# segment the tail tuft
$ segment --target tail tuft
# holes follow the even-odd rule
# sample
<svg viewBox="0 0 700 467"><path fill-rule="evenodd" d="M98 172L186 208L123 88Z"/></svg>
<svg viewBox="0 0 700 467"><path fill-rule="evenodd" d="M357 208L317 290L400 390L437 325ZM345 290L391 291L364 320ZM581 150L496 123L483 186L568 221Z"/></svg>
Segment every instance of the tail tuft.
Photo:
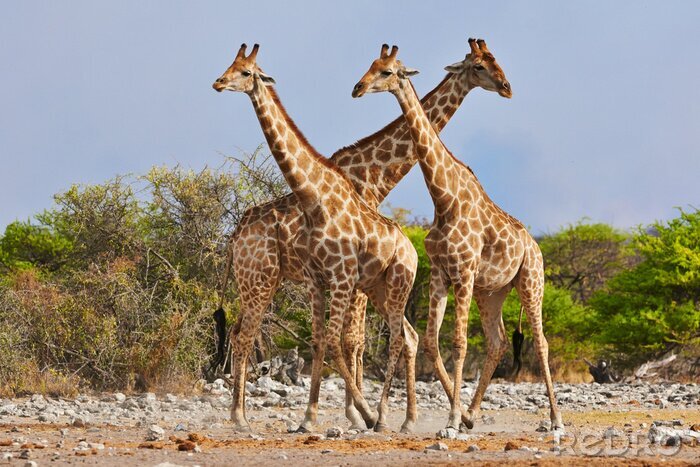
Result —
<svg viewBox="0 0 700 467"><path fill-rule="evenodd" d="M511 376L516 377L519 373L521 369L522 363L521 359L522 349L524 341L524 334L517 329L514 330L512 335L513 355L513 368Z"/></svg>
<svg viewBox="0 0 700 467"><path fill-rule="evenodd" d="M216 325L217 345L217 352L216 361L215 365L217 366L224 362L225 358L226 347L226 315L224 309L221 307L214 312L213 317L215 321Z"/></svg>

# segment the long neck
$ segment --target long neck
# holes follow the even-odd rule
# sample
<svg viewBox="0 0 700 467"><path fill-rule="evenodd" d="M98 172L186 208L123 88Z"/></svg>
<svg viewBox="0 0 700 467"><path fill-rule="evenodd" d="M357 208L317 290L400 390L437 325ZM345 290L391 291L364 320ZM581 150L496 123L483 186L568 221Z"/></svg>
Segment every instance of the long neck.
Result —
<svg viewBox="0 0 700 467"><path fill-rule="evenodd" d="M476 179L468 168L454 158L441 141L438 134L431 124L410 81L406 79L401 81L402 87L394 93L400 105L406 121L426 184L434 203L436 215L443 215L452 209L458 200L463 193L463 185L471 178Z"/></svg>
<svg viewBox="0 0 700 467"><path fill-rule="evenodd" d="M253 91L249 94L268 145L288 184L305 211L316 209L323 194L319 189L325 179L332 180L342 176L331 168L328 161L324 158L310 145L291 119L282 105L274 89L266 86L256 79Z"/></svg>
<svg viewBox="0 0 700 467"><path fill-rule="evenodd" d="M331 156L331 160L346 173L351 182L364 199L377 204L381 203L389 193L410 170L418 160L406 121L403 116L399 116L384 128L350 146L341 149ZM421 102L430 121L437 132L441 131L456 111L473 86L457 74L448 74L440 83L423 98Z"/></svg>

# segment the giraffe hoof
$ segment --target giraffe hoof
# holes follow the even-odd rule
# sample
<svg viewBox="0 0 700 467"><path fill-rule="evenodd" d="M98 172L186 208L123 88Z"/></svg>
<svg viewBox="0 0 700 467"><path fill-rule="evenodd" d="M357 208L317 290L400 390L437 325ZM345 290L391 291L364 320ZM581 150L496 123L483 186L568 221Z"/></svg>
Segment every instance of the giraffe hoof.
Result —
<svg viewBox="0 0 700 467"><path fill-rule="evenodd" d="M295 433L303 434L312 432L308 428L303 425L300 425L295 431Z"/></svg>
<svg viewBox="0 0 700 467"><path fill-rule="evenodd" d="M460 431L465 430L472 430L474 427L474 422L471 420L465 420L467 421L463 421L460 425Z"/></svg>
<svg viewBox="0 0 700 467"><path fill-rule="evenodd" d="M389 431L389 427L384 423L376 423L374 426L374 431L380 433L387 432Z"/></svg>
<svg viewBox="0 0 700 467"><path fill-rule="evenodd" d="M364 420L366 425L367 429L372 429L374 428L376 424L378 419L378 415L376 414L375 414L370 417L372 418L366 419Z"/></svg>
<svg viewBox="0 0 700 467"><path fill-rule="evenodd" d="M409 433L413 433L415 429L415 422L411 421L405 421L402 425L400 431L400 433L405 433L403 434Z"/></svg>
<svg viewBox="0 0 700 467"><path fill-rule="evenodd" d="M239 433L252 433L252 430L250 426L246 424L234 424L233 429L234 432Z"/></svg>

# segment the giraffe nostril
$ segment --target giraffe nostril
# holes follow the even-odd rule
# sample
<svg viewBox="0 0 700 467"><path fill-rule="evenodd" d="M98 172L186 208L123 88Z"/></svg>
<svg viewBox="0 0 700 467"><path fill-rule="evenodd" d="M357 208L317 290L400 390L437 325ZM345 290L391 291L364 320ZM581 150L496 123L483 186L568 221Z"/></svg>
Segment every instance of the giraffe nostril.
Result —
<svg viewBox="0 0 700 467"><path fill-rule="evenodd" d="M219 78L215 81L218 83L223 83L223 78Z"/></svg>
<svg viewBox="0 0 700 467"><path fill-rule="evenodd" d="M509 83L510 82L504 81L502 85L503 88L507 90L510 90L511 87Z"/></svg>
<svg viewBox="0 0 700 467"><path fill-rule="evenodd" d="M357 83L354 88L354 90L358 91L362 89L365 86L361 83Z"/></svg>

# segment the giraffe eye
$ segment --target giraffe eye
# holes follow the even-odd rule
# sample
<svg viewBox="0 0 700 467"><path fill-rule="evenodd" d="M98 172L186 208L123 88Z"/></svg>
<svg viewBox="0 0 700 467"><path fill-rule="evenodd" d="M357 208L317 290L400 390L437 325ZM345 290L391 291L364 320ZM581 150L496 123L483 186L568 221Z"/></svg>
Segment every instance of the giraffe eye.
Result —
<svg viewBox="0 0 700 467"><path fill-rule="evenodd" d="M381 72L381 75L386 76L390 76L394 73L393 72L389 70L385 70Z"/></svg>
<svg viewBox="0 0 700 467"><path fill-rule="evenodd" d="M474 69L477 71L481 71L485 70L485 67L481 65L477 64L478 65L474 65Z"/></svg>
<svg viewBox="0 0 700 467"><path fill-rule="evenodd" d="M241 73L244 77L248 77L251 76L251 72L247 70L242 71Z"/></svg>

